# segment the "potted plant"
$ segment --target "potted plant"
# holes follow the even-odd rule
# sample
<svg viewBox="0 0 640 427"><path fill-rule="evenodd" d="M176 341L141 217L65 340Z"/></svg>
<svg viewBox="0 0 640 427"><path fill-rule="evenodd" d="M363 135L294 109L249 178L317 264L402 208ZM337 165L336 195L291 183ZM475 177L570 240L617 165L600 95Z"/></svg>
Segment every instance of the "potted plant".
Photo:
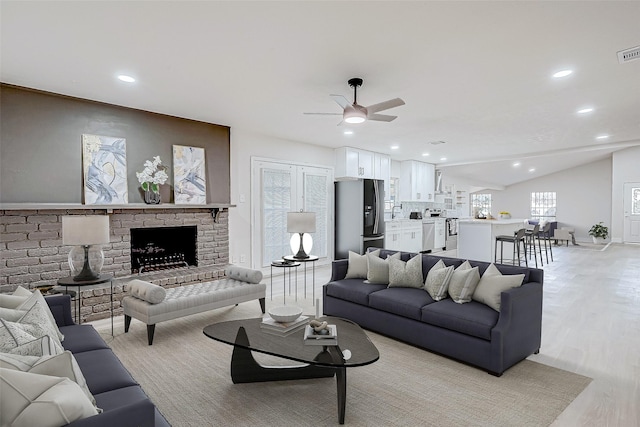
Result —
<svg viewBox="0 0 640 427"><path fill-rule="evenodd" d="M608 236L608 227L603 225L603 222L599 222L591 227L588 234L592 236L594 244L600 244L604 243L604 241Z"/></svg>
<svg viewBox="0 0 640 427"><path fill-rule="evenodd" d="M146 204L159 204L161 200L159 186L165 183L168 178L166 171L168 168L162 164L162 162L159 156L155 156L152 160L145 161L144 166L144 170L141 172L136 172L136 175L144 192L144 199Z"/></svg>

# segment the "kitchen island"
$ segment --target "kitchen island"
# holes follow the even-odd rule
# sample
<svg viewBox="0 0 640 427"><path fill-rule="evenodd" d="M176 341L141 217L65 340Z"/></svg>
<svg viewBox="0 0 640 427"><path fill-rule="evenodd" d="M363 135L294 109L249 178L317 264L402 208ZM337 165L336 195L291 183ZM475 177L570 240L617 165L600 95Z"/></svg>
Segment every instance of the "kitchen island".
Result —
<svg viewBox="0 0 640 427"><path fill-rule="evenodd" d="M495 237L498 235L513 235L518 229L526 227L527 220L523 219L460 219L458 222L458 258L489 262L494 262L494 257ZM504 260L511 261L513 249L513 245L509 243L504 243ZM500 252L499 246L497 251Z"/></svg>

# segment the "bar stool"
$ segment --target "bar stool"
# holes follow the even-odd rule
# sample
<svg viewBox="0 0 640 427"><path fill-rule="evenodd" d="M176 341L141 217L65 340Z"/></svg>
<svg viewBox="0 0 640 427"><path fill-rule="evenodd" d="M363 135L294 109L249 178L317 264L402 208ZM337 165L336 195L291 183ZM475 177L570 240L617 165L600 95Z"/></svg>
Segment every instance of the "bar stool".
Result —
<svg viewBox="0 0 640 427"><path fill-rule="evenodd" d="M512 235L500 235L496 236L495 240L494 251L494 262L497 262L497 243L500 242L501 246L501 253L500 264L504 263L503 260L503 243L505 242L514 244L513 245L512 264L515 265L515 257L517 251L518 261L518 266L520 266L521 259L520 244L521 242L523 247L525 264L528 268L528 263L527 259L525 237L526 229L522 228L517 231Z"/></svg>
<svg viewBox="0 0 640 427"><path fill-rule="evenodd" d="M552 236L551 235L550 231L551 227L551 223L547 222L544 226L540 233L538 237L539 240L541 236L544 239L545 253L548 265L549 263L549 255L547 252L547 241L548 243L548 249L551 255L551 260L553 263L553 255L551 241Z"/></svg>
<svg viewBox="0 0 640 427"><path fill-rule="evenodd" d="M538 268L537 256L539 251L540 256L540 260L541 266L543 265L541 247L539 239L540 228L539 224L536 224L533 229L526 230L525 234L527 245L530 248L529 257L530 260L532 252L533 254L536 268ZM537 253L535 245L536 239L538 242L538 251Z"/></svg>

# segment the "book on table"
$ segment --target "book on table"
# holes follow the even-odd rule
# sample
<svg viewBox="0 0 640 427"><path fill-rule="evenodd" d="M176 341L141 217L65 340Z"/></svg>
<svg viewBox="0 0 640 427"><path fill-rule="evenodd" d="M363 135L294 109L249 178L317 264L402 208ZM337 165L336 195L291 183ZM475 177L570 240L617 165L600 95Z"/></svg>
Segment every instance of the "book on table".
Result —
<svg viewBox="0 0 640 427"><path fill-rule="evenodd" d="M299 317L293 322L276 322L275 320L268 316L263 317L263 319L260 325L263 331L270 332L277 334L286 334L293 331L303 328L309 321L309 317L304 315Z"/></svg>
<svg viewBox="0 0 640 427"><path fill-rule="evenodd" d="M261 328L261 331L264 333L277 336L284 337L291 335L295 333L304 329L306 325L304 323L295 327L284 332L283 331L267 328Z"/></svg>
<svg viewBox="0 0 640 427"><path fill-rule="evenodd" d="M309 325L305 325L304 344L307 345L315 345L330 346L334 346L338 345L337 338L337 329L336 325L328 325L329 330L329 334L319 334L315 333L313 328Z"/></svg>

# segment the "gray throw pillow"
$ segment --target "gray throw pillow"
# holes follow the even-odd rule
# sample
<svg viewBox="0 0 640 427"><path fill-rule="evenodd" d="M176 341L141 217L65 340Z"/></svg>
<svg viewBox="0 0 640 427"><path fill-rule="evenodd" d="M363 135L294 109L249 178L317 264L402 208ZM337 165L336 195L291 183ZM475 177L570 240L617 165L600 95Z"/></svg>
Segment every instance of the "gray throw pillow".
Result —
<svg viewBox="0 0 640 427"><path fill-rule="evenodd" d="M389 263L391 259L400 259L402 253L398 252L384 259L381 258L375 253L380 251L374 251L367 254L368 270L366 283L375 284L389 284Z"/></svg>
<svg viewBox="0 0 640 427"><path fill-rule="evenodd" d="M373 254L378 257L380 253L380 249L361 255L351 251L349 251L349 256L348 267L347 272L345 278L348 279L361 278L366 279L368 272L368 266L367 257L369 254Z"/></svg>
<svg viewBox="0 0 640 427"><path fill-rule="evenodd" d="M480 275L477 267L472 267L467 260L464 263L454 270L449 285L448 292L453 301L460 304L470 302L477 286L480 280Z"/></svg>
<svg viewBox="0 0 640 427"><path fill-rule="evenodd" d="M446 266L442 260L439 260L429 271L425 280L424 287L434 301L440 301L448 296L448 288L450 280L454 271L454 266Z"/></svg>
<svg viewBox="0 0 640 427"><path fill-rule="evenodd" d="M422 280L422 256L418 254L406 262L396 259L391 259L389 262L389 287L402 287L423 288L424 284Z"/></svg>
<svg viewBox="0 0 640 427"><path fill-rule="evenodd" d="M473 299L490 307L499 312L501 305L501 293L509 289L518 287L522 285L525 276L524 274L504 275L497 269L494 264L491 264L482 276L473 295Z"/></svg>

